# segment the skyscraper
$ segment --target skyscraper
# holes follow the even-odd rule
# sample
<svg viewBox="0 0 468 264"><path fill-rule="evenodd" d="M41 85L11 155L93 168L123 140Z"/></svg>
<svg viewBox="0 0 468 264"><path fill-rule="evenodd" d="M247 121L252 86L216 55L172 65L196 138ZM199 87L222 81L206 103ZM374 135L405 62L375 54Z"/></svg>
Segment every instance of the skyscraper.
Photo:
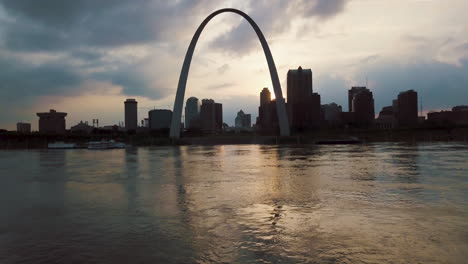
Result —
<svg viewBox="0 0 468 264"><path fill-rule="evenodd" d="M296 70L289 70L287 76L287 105L290 124L294 130L302 130L307 128L316 127L320 124L320 95L313 93L312 74L311 69L303 69L300 67Z"/></svg>
<svg viewBox="0 0 468 264"><path fill-rule="evenodd" d="M125 126L126 130L136 130L137 128L138 123L137 110L137 101L134 99L128 99L124 102L125 106Z"/></svg>
<svg viewBox="0 0 468 264"><path fill-rule="evenodd" d="M200 126L198 121L200 113L200 101L195 97L191 97L187 99L185 109L185 128L189 129L191 128L198 127Z"/></svg>
<svg viewBox="0 0 468 264"><path fill-rule="evenodd" d="M359 127L368 127L372 125L374 121L375 117L374 102L373 95L371 91L365 87L352 87L348 92L348 97L349 109L353 114L354 124Z"/></svg>
<svg viewBox="0 0 468 264"><path fill-rule="evenodd" d="M269 131L273 132L279 129L279 126L276 105L276 101L271 99L271 94L268 88L263 88L260 94L260 100L259 113L256 124L260 131Z"/></svg>
<svg viewBox="0 0 468 264"><path fill-rule="evenodd" d="M398 126L407 126L405 127L416 126L418 123L418 107L417 92L413 90L409 90L404 92L399 93L397 100L397 114L396 112L397 118Z"/></svg>
<svg viewBox="0 0 468 264"><path fill-rule="evenodd" d="M267 104L271 102L271 94L268 88L264 87L260 94L260 106L266 105Z"/></svg>
<svg viewBox="0 0 468 264"><path fill-rule="evenodd" d="M237 114L236 118L235 119L235 127L238 128L245 128L247 129L251 127L251 115L249 114L245 114L241 109Z"/></svg>
<svg viewBox="0 0 468 264"><path fill-rule="evenodd" d="M202 130L207 131L218 131L222 130L223 119L222 118L222 104L218 103L211 99L203 99L202 104L200 110L200 116L201 126Z"/></svg>

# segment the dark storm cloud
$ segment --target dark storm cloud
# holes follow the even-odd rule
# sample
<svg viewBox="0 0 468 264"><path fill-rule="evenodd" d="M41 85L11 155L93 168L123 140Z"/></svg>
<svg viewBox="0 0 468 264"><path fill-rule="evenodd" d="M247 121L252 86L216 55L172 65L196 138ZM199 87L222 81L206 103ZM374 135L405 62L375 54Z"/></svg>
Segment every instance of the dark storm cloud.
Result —
<svg viewBox="0 0 468 264"><path fill-rule="evenodd" d="M135 1L121 0L75 0L71 1L55 0L0 0L9 17L9 25L3 26L5 31L4 36L6 45L9 49L27 51L68 49L72 47L93 46L102 46L109 47L133 44L142 44L157 40L162 41L165 37L177 37L177 32L182 31L188 20L199 12L214 5L206 1L182 1L176 2L139 0ZM176 33L169 33L169 30Z"/></svg>
<svg viewBox="0 0 468 264"><path fill-rule="evenodd" d="M334 16L344 11L346 5L348 1L346 0L319 0L314 2L316 3L310 3L315 1L306 1L308 2L305 6L305 12L306 16L316 16L322 19L326 19Z"/></svg>
<svg viewBox="0 0 468 264"><path fill-rule="evenodd" d="M282 33L289 29L293 20L299 18L316 18L322 21L335 16L344 10L348 0L298 0L284 1L258 0L251 2L251 11L247 14L252 17L259 26L267 39L271 39L274 35ZM220 36L211 43L211 46L219 50L234 54L244 54L249 52L254 48L260 45L251 26L245 21L243 21L224 34Z"/></svg>
<svg viewBox="0 0 468 264"><path fill-rule="evenodd" d="M197 1L159 1L139 0L135 1L123 0L75 0L71 1L57 0L0 0L0 9L3 8L6 16L0 17L0 51L5 50L4 54L14 54L0 59L7 64L9 59L17 74L2 72L0 81L8 77L8 87L4 86L3 93L8 93L5 89L22 89L15 86L26 87L24 76L35 74L29 80L36 79L55 81L57 85L47 85L39 95L49 95L48 89L57 89L52 93L67 94L66 87L58 85L64 81L60 78L67 72L69 78L74 77L76 83L94 79L106 81L122 86L124 94L146 96L154 99L167 95L168 77L160 78L153 76L149 78L137 70L141 61L124 61L125 57L113 57L111 52L127 45L163 43L186 38L185 30L191 30L190 21L196 19L199 14L209 12L217 2L205 0ZM49 65L45 61L38 70L25 62L17 63L18 54L62 54L60 62L55 62ZM162 65L155 72L166 76L168 65ZM172 45L172 53L177 53L176 45ZM166 81L155 81L151 79L166 79ZM64 73L53 72L53 68ZM27 94L34 97L35 92ZM60 68L57 64L63 64Z"/></svg>
<svg viewBox="0 0 468 264"><path fill-rule="evenodd" d="M21 100L36 96L53 94L57 93L66 94L73 94L77 92L74 89L82 82L81 76L75 72L72 68L63 63L57 62L39 65L34 65L13 58L5 57L0 57L0 101L3 103L12 103L17 100Z"/></svg>

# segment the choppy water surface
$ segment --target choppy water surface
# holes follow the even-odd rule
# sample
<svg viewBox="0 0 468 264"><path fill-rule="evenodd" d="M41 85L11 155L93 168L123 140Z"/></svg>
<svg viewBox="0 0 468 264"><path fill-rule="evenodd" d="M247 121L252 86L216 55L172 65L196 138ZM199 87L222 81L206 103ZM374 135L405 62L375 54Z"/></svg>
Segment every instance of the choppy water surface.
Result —
<svg viewBox="0 0 468 264"><path fill-rule="evenodd" d="M446 144L414 145L390 144L351 146L310 146L296 147L247 145L166 147L103 151L67 150L0 151L0 263L208 263L212 262L319 263L466 263L468 259L468 145Z"/></svg>

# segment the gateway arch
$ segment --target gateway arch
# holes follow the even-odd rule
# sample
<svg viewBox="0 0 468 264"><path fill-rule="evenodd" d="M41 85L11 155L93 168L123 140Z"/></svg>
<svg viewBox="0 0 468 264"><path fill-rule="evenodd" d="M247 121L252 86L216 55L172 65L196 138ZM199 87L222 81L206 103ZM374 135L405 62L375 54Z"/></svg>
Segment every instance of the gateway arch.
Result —
<svg viewBox="0 0 468 264"><path fill-rule="evenodd" d="M229 8L224 8L216 11L209 15L200 25L196 31L191 41L186 54L180 75L176 95L171 123L170 133L170 137L176 139L180 137L180 127L182 111L189 69L196 44L204 28L211 19L221 13L230 12L238 14L248 21L256 33L262 46L268 65L276 101L277 112L281 136L289 136L290 134L288 118L286 112L285 102L283 97L281 88L275 64L268 45L262 32L255 22L246 14L240 10Z"/></svg>

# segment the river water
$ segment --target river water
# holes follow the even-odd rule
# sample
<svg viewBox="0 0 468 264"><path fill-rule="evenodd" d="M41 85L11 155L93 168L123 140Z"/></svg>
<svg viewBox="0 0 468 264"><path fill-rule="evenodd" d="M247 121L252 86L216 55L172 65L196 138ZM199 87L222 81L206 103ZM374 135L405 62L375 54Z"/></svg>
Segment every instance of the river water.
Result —
<svg viewBox="0 0 468 264"><path fill-rule="evenodd" d="M0 263L264 263L468 263L468 145L452 144L371 144L334 146L273 146L251 145L160 147L100 151L78 150L0 150Z"/></svg>

